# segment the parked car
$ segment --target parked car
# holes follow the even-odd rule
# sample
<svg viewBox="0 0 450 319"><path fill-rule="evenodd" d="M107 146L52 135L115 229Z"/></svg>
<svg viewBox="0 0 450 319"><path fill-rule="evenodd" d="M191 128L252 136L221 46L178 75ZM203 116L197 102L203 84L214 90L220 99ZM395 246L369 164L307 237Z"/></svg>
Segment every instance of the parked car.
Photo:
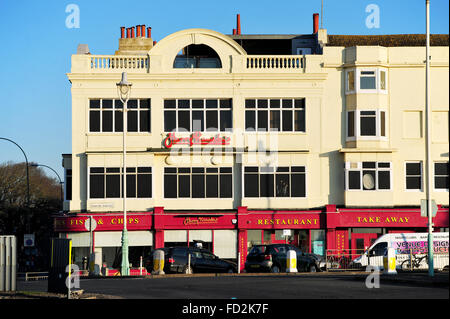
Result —
<svg viewBox="0 0 450 319"><path fill-rule="evenodd" d="M320 271L320 260L318 265L315 258L309 254L305 254L301 249L292 245L282 244L272 244L268 245L257 245L252 248L246 259L245 266L246 272L264 272L268 271L276 273L286 271L286 265L287 251L294 250L297 254L297 270L300 272L313 272Z"/></svg>
<svg viewBox="0 0 450 319"><path fill-rule="evenodd" d="M163 248L165 259L163 268L165 273L183 273L187 274L191 273L233 273L237 272L237 265L231 262L221 259L208 250L199 248L187 247L170 247L166 248ZM153 269L153 254L156 250L151 253L145 261L145 267L150 273ZM190 269L188 266L188 254L191 254Z"/></svg>

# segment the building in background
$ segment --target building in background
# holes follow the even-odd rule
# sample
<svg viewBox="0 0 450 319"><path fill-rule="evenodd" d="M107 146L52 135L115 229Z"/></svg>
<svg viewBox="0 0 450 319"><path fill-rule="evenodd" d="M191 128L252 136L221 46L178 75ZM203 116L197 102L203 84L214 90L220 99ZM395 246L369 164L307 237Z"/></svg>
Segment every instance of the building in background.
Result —
<svg viewBox="0 0 450 319"><path fill-rule="evenodd" d="M55 230L73 240L75 262L80 263L91 247L97 253L96 262L113 267L120 265L121 232L123 225L122 189L127 186L127 197L130 262L134 265L152 249L176 245L190 245L197 240L220 257L237 260L240 252L242 267L249 248L260 243L292 243L310 252L324 256L326 249L365 249L383 233L426 231L427 219L420 216L420 200L424 199L425 119L425 35L365 36L327 35L327 30L318 28L318 14L313 16L313 33L297 35L247 35L241 33L240 22L231 36L204 29L189 29L170 34L156 44L151 37L151 29L144 26L122 28L118 51L113 55L92 55L85 49L72 56L71 70L68 77L72 85L72 154L63 154L63 165L66 171L66 187L65 214L55 218ZM448 230L448 183L449 35L432 35L431 40L432 125L433 197L440 207L434 222L436 232ZM129 81L133 84L127 112L127 165L125 186L122 182L122 104L118 98L116 86L122 72L127 72ZM89 216L93 216L96 226L92 237L85 226Z"/></svg>

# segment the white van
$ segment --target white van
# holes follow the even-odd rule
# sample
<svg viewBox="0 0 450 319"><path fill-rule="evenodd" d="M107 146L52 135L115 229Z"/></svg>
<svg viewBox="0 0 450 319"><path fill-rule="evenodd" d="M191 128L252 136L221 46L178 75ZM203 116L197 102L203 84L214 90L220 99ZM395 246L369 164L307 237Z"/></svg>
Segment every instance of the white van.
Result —
<svg viewBox="0 0 450 319"><path fill-rule="evenodd" d="M411 265L410 261L412 257L414 269L428 269L427 257L428 249L428 233L393 233L391 234L386 234L380 237L360 256L352 261L354 267L365 267L369 265L383 268L383 256L388 248L394 248L396 253L396 269L410 269ZM449 256L448 252L449 246L449 232L440 232L438 233L433 233L434 253L434 269L439 270L449 266Z"/></svg>

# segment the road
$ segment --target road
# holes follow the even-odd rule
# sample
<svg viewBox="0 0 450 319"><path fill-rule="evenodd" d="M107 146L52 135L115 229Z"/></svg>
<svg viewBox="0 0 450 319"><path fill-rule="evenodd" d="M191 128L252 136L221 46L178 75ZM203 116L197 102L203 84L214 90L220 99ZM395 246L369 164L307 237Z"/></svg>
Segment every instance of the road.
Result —
<svg viewBox="0 0 450 319"><path fill-rule="evenodd" d="M449 299L449 292L448 287L421 286L417 284L396 282L381 282L379 288L367 288L363 276L325 275L318 273L293 276L280 275L276 276L201 276L157 278L87 279L80 280L80 288L89 293L112 295L128 299L244 299ZM27 282L19 281L17 285L18 290L31 291L47 291L47 281Z"/></svg>

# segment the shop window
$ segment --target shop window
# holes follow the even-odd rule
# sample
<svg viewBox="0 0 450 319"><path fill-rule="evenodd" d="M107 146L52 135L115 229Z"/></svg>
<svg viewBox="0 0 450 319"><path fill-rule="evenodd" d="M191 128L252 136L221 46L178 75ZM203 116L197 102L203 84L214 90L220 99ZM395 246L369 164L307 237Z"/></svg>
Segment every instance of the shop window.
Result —
<svg viewBox="0 0 450 319"><path fill-rule="evenodd" d="M449 162L438 162L434 163L434 186L435 190L444 190L448 191L449 189Z"/></svg>
<svg viewBox="0 0 450 319"><path fill-rule="evenodd" d="M346 162L346 180L347 190L361 190L365 191L378 190L391 190L391 163L387 162L373 162L351 163Z"/></svg>
<svg viewBox="0 0 450 319"><path fill-rule="evenodd" d="M245 119L246 131L260 131L301 132L305 132L305 98L301 98L299 99L247 99L245 102Z"/></svg>
<svg viewBox="0 0 450 319"><path fill-rule="evenodd" d="M422 166L421 162L409 162L405 163L406 185L406 190L421 190L422 188Z"/></svg>
<svg viewBox="0 0 450 319"><path fill-rule="evenodd" d="M123 132L123 104L120 100L106 99L91 99L89 102L89 132ZM133 99L128 101L127 106L127 132L151 132L150 122L151 123L151 99Z"/></svg>
<svg viewBox="0 0 450 319"><path fill-rule="evenodd" d="M169 100L164 100L164 132L189 132L230 131L232 128L232 99L171 99Z"/></svg>
<svg viewBox="0 0 450 319"><path fill-rule="evenodd" d="M244 197L306 197L306 174L304 166L293 166L291 167L244 167Z"/></svg>
<svg viewBox="0 0 450 319"><path fill-rule="evenodd" d="M91 167L89 171L89 199L104 198L119 198L123 196L122 173L122 168L113 168ZM144 167L132 168L128 167L126 175L127 198L152 198L152 171L151 167Z"/></svg>
<svg viewBox="0 0 450 319"><path fill-rule="evenodd" d="M195 168L165 168L164 173L164 198L232 198L232 167L210 168L193 167Z"/></svg>

